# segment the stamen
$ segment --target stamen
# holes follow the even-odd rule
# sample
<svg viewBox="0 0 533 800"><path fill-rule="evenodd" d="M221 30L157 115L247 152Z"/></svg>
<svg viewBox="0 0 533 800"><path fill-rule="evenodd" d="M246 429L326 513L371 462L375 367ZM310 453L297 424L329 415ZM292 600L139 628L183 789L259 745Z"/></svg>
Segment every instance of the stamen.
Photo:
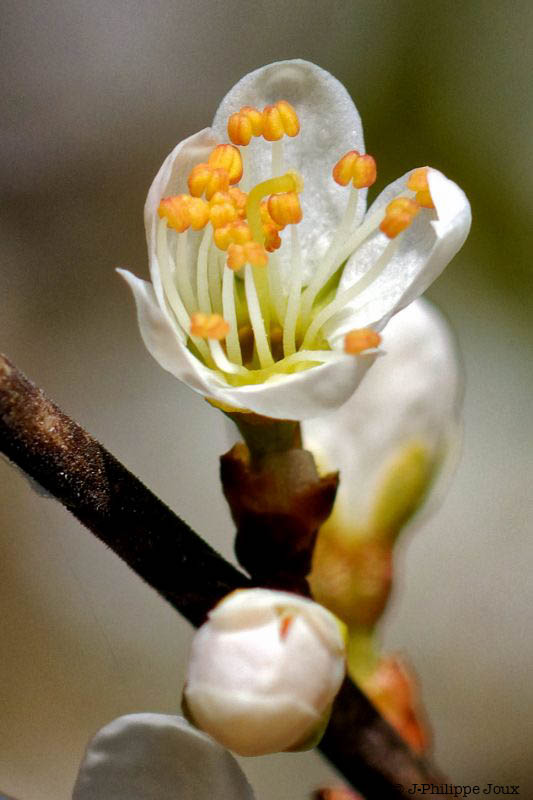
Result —
<svg viewBox="0 0 533 800"><path fill-rule="evenodd" d="M249 192L246 205L246 214L254 240L262 244L264 243L264 236L261 221L260 204L263 197L281 192L301 192L303 187L303 181L300 175L294 171L290 171L279 177L272 178L258 184Z"/></svg>
<svg viewBox="0 0 533 800"><path fill-rule="evenodd" d="M279 260L276 254L272 253L269 258L268 278L269 290L275 314L279 325L282 326L286 314L287 298L283 289L281 278L281 273Z"/></svg>
<svg viewBox="0 0 533 800"><path fill-rule="evenodd" d="M282 100L273 105L267 105L263 111L263 136L266 140L271 142L280 140L285 134L292 137L296 136L299 132L300 128L298 117L294 108L286 101Z"/></svg>
<svg viewBox="0 0 533 800"><path fill-rule="evenodd" d="M179 293L189 314L191 314L197 309L198 305L197 300L193 291L188 268L188 235L186 232L177 236L175 268L174 275Z"/></svg>
<svg viewBox="0 0 533 800"><path fill-rule="evenodd" d="M234 290L234 271L226 266L223 270L222 293L223 312L224 318L229 322L229 331L226 338L227 353L230 360L238 365L242 365L242 357L240 343L238 334Z"/></svg>
<svg viewBox="0 0 533 800"><path fill-rule="evenodd" d="M172 279L171 268L171 261L168 249L167 234L167 224L166 219L162 219L159 224L157 232L157 252L163 286L167 300L181 328L186 335L191 335L191 338L200 355L208 366L212 366L212 360L208 349L204 341L200 338L190 334L190 318L187 312L180 296Z"/></svg>
<svg viewBox="0 0 533 800"><path fill-rule="evenodd" d="M302 276L303 271L301 249L298 236L298 232L296 227L291 227L291 284L283 330L283 349L286 356L290 355L296 351L296 328L300 307L300 303Z"/></svg>
<svg viewBox="0 0 533 800"><path fill-rule="evenodd" d="M183 195L171 196L162 199L158 208L158 214L160 219L167 218L168 226L180 233L185 232L191 223L190 210L190 196L182 194Z"/></svg>
<svg viewBox="0 0 533 800"><path fill-rule="evenodd" d="M268 259L264 246L254 241L249 241L242 244L230 244L228 248L227 264L230 269L237 271L243 267L247 263L257 267L262 267L266 266Z"/></svg>
<svg viewBox="0 0 533 800"><path fill-rule="evenodd" d="M377 174L376 163L373 157L367 154L361 155L357 150L352 150L345 154L337 163L334 167L332 173L333 178L339 185L346 186L351 180L354 188L360 189L370 187L375 182Z"/></svg>
<svg viewBox="0 0 533 800"><path fill-rule="evenodd" d="M396 237L411 224L413 220L420 210L420 206L415 200L405 197L396 197L386 208L385 215L380 225L381 231L392 240Z"/></svg>
<svg viewBox="0 0 533 800"><path fill-rule="evenodd" d="M289 224L298 224L302 219L302 211L297 192L288 192L284 193L272 195L268 201L268 210L274 222L283 227Z"/></svg>
<svg viewBox="0 0 533 800"><path fill-rule="evenodd" d="M319 331L328 320L335 314L341 310L358 295L366 289L373 281L377 279L392 258L396 250L397 242L391 241L387 245L380 257L373 266L350 287L342 292L337 294L335 298L316 315L310 325L306 333L302 344L302 348L311 347Z"/></svg>
<svg viewBox="0 0 533 800"><path fill-rule="evenodd" d="M244 106L237 112L229 117L227 130L229 139L236 145L246 146L253 136L260 136L263 130L263 114L256 108L249 106Z"/></svg>
<svg viewBox="0 0 533 800"><path fill-rule="evenodd" d="M215 313L223 314L222 297L222 271L224 264L224 258L222 253L220 253L216 247L212 245L209 249L208 264L208 275L209 293L211 301L211 306Z"/></svg>
<svg viewBox="0 0 533 800"><path fill-rule="evenodd" d="M197 291L200 311L208 315L211 311L211 303L209 294L208 271L208 257L209 249L212 239L212 229L208 227L205 231L199 248L197 260Z"/></svg>
<svg viewBox="0 0 533 800"><path fill-rule="evenodd" d="M245 290L250 322L253 329L257 353L261 368L267 368L273 365L274 363L268 342L265 329L265 324L262 314L251 265L247 264L245 268Z"/></svg>
<svg viewBox="0 0 533 800"><path fill-rule="evenodd" d="M380 334L370 328L354 329L346 334L344 341L344 348L345 352L351 355L357 355L368 349L374 348L378 347L381 342L382 338Z"/></svg>
<svg viewBox="0 0 533 800"><path fill-rule="evenodd" d="M229 178L229 183L233 185L239 182L242 176L243 168L240 152L237 147L230 144L220 144L212 151L208 159L208 166L212 169L216 169L221 168L227 171Z"/></svg>
<svg viewBox="0 0 533 800"><path fill-rule="evenodd" d="M425 208L434 209L435 207L431 195L428 182L428 167L424 167L414 170L411 174L407 182L407 186L411 191L415 192L415 200L421 206Z"/></svg>
<svg viewBox="0 0 533 800"><path fill-rule="evenodd" d="M203 199L196 197L191 197L189 200L190 225L193 230L199 230L203 229L209 220L210 211L209 204Z"/></svg>
<svg viewBox="0 0 533 800"><path fill-rule="evenodd" d="M188 178L188 185L190 193L194 197L201 197L203 193L209 201L217 191L227 192L229 188L229 175L226 169L220 168L213 168L205 163L201 163L194 166Z"/></svg>
<svg viewBox="0 0 533 800"><path fill-rule="evenodd" d="M226 337L229 330L229 324L218 314L209 314L201 312L196 312L191 315L190 329L191 335L207 339L221 340Z"/></svg>

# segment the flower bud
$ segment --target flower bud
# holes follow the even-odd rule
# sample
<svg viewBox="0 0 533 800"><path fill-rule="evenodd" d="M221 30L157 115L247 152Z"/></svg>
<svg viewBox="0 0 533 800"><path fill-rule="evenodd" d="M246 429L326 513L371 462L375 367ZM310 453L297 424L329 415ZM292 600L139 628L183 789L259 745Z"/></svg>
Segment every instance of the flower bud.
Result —
<svg viewBox="0 0 533 800"><path fill-rule="evenodd" d="M290 593L260 589L231 592L210 614L208 620L198 631L193 641L184 696L184 710L194 723L226 747L241 755L258 755L299 748L309 741L310 747L312 737L323 728L331 704L343 680L345 646L339 622L330 612L312 601Z"/></svg>

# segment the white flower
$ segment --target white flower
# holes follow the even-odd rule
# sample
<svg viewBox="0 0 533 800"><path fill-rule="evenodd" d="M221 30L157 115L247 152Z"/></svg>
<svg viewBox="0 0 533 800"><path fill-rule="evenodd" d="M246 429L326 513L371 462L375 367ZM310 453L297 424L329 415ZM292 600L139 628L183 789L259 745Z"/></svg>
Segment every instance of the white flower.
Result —
<svg viewBox="0 0 533 800"><path fill-rule="evenodd" d="M141 713L119 717L101 729L90 742L80 769L71 800L178 800L212 800L216 798L230 798L234 800L253 800L253 792L237 762L225 749L180 717L153 713Z"/></svg>
<svg viewBox="0 0 533 800"><path fill-rule="evenodd" d="M344 676L344 642L338 622L327 610L312 601L293 594L263 589L235 591L217 605L194 637L184 695L185 708L193 721L223 745L242 755L259 755L300 747L321 729Z"/></svg>
<svg viewBox="0 0 533 800"><path fill-rule="evenodd" d="M305 421L302 429L305 447L311 450L324 470L340 469L340 483L331 520L325 524L347 534L371 535L382 526L384 517L393 521L396 516L412 510L409 503L420 500L438 466L442 475L447 473L456 456L460 430L460 416L462 401L462 372L455 341L447 323L438 310L426 301L419 299L394 317L383 334L384 356L379 359L355 395L337 412L324 418Z"/></svg>
<svg viewBox="0 0 533 800"><path fill-rule="evenodd" d="M271 64L247 75L224 97L211 126L180 143L165 160L148 193L145 215L152 285L121 271L134 292L142 336L149 351L163 367L202 394L223 405L281 419L306 419L340 407L351 395L375 357L375 351L345 353L345 334L355 329L380 331L394 314L426 290L462 245L470 227L470 207L462 191L437 170L424 168L410 172L385 189L365 214L366 189L375 179L375 161L365 154L360 118L345 88L330 74L308 62L297 60ZM240 147L227 145L228 137Z"/></svg>

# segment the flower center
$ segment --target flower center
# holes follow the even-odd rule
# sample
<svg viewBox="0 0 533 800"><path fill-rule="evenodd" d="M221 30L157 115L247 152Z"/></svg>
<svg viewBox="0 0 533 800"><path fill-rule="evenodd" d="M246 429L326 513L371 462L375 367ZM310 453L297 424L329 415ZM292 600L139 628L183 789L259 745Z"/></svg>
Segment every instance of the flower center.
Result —
<svg viewBox="0 0 533 800"><path fill-rule="evenodd" d="M378 218L366 218L362 225L354 229L358 190L372 185L377 177L374 158L353 150L343 156L333 168L333 178L341 187L351 185L345 213L310 283L303 287L303 261L297 226L303 216L300 199L304 181L296 171L284 171L283 138L297 136L301 127L295 111L289 103L282 100L260 111L247 105L229 117L227 134L231 142L217 145L204 163L196 164L188 178L189 193L164 198L160 201L156 249L166 301L191 351L226 382L235 385L257 383L336 359L327 342L322 327L375 278L392 257L395 238L408 226L422 207L432 207L425 168L412 172L407 186L408 194L396 198ZM345 260L379 228L390 240L377 264L344 293L329 289ZM244 192L237 184L248 174L246 147L254 136L269 142L272 152L272 177ZM379 344L379 338L373 331L351 331L346 340L345 352L355 354ZM281 246L289 251L287 276L283 279L278 251ZM288 225L290 229L289 240L279 236Z"/></svg>

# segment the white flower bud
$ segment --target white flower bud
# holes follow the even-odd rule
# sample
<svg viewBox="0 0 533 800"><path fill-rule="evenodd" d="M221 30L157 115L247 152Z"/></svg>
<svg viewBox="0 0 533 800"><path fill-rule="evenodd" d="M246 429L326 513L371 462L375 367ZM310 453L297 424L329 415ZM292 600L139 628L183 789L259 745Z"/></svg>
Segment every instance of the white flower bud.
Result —
<svg viewBox="0 0 533 800"><path fill-rule="evenodd" d="M345 645L338 620L320 605L294 594L263 589L238 590L229 595L210 613L208 621L199 629L193 642L186 685L184 691L184 705L195 724L231 750L242 755L259 755L297 748L318 731L343 680Z"/></svg>

